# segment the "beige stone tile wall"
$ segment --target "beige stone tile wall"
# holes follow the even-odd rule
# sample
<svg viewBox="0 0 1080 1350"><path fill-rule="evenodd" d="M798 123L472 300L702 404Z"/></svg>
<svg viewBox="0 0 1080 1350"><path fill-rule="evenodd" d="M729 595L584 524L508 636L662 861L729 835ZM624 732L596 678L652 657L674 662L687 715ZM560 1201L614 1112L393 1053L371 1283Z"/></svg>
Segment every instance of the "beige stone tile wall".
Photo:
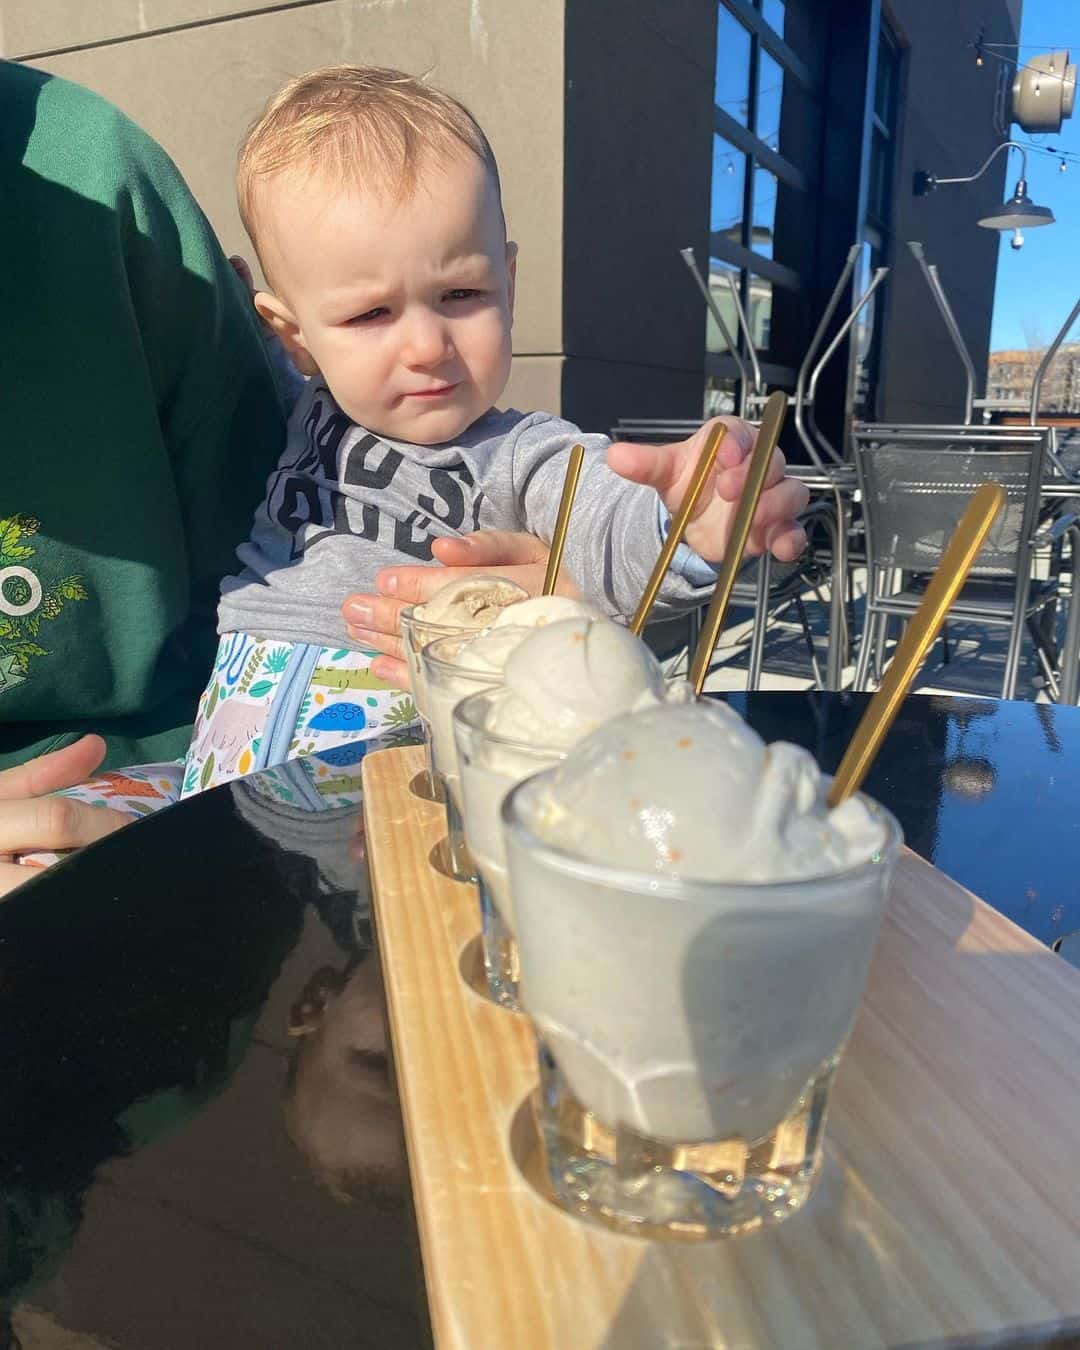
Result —
<svg viewBox="0 0 1080 1350"><path fill-rule="evenodd" d="M0 0L0 55L18 59L147 34L181 26L195 25L228 15L280 8L282 0L105 0Z"/></svg>
<svg viewBox="0 0 1080 1350"><path fill-rule="evenodd" d="M470 105L491 138L500 163L509 226L521 248L514 350L523 357L556 356L562 351L563 0L319 0L282 7L249 0L0 0L0 50L91 88L113 101L164 145L176 161L229 252L251 253L234 207L233 182L235 151L244 130L266 99L293 75L338 60L390 65L429 76ZM526 387L539 388L533 372Z"/></svg>

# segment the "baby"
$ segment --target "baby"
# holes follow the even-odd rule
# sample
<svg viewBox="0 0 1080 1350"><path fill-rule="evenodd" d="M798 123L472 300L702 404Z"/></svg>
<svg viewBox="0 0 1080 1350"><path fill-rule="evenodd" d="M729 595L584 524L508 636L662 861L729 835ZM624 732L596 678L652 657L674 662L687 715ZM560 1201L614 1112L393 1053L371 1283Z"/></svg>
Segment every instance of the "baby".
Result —
<svg viewBox="0 0 1080 1350"><path fill-rule="evenodd" d="M460 103L416 78L391 70L340 65L296 78L272 100L244 140L237 169L240 210L270 289L255 295L256 308L309 378L292 412L287 443L239 556L244 568L221 584L218 651L182 776L184 795L293 757L335 747L343 773L362 755L367 738L407 725L416 714L411 699L377 678L370 668L376 653L349 638L340 609L349 592L374 591L376 574L387 566L431 561L433 539L482 529L523 530L550 541L570 450L579 441L587 450L563 563L588 602L612 616L633 613L695 465L704 434L668 447L618 445L547 413L497 409L509 376L517 246L507 239L496 160L484 132ZM714 474L659 598L659 613L692 607L706 598L725 544L753 441L752 429L732 420ZM795 518L808 499L803 485L784 477L784 459L777 451L756 518L750 546L790 561L806 542ZM165 793L167 773L158 765L149 774L155 790ZM105 793L113 806L125 804L119 789Z"/></svg>

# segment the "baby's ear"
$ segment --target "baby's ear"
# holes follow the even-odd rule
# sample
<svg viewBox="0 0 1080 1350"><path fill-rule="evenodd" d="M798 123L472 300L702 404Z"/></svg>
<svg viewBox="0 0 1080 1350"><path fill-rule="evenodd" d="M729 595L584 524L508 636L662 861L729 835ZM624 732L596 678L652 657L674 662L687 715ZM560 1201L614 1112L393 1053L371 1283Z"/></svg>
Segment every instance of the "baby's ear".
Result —
<svg viewBox="0 0 1080 1350"><path fill-rule="evenodd" d="M298 323L287 305L271 293L259 291L254 294L253 304L263 323L284 345L298 370L305 375L314 376L320 373L306 346Z"/></svg>

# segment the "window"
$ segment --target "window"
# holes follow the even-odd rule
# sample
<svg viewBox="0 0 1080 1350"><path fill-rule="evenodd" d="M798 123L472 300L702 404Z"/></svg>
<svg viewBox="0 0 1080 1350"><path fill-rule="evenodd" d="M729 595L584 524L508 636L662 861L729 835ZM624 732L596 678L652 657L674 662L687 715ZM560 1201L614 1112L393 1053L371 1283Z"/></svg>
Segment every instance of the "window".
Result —
<svg viewBox="0 0 1080 1350"><path fill-rule="evenodd" d="M774 257L774 242L778 186L778 181L775 175L760 165L754 166L753 204L751 246L753 251L769 258Z"/></svg>
<svg viewBox="0 0 1080 1350"><path fill-rule="evenodd" d="M719 136L713 135L712 199L710 218L710 231L712 235L728 239L737 244L742 242L742 224L745 207L745 191L747 156Z"/></svg>
<svg viewBox="0 0 1080 1350"><path fill-rule="evenodd" d="M901 77L901 48L886 20L881 18L874 70L874 92L865 219L863 229L864 246L857 274L857 294L861 294L870 281L873 270L887 262L891 251L891 215ZM881 345L880 325L874 323L877 300L876 294L860 316L855 330L853 406L857 417L866 419L875 416Z"/></svg>
<svg viewBox="0 0 1080 1350"><path fill-rule="evenodd" d="M764 0L761 6L763 19L779 36L783 37L784 33L786 14L786 7L785 0Z"/></svg>
<svg viewBox="0 0 1080 1350"><path fill-rule="evenodd" d="M802 316L802 277L812 269L816 214L814 190L820 155L821 103L810 57L791 48L785 35L790 15L808 0L717 0L717 47L714 86L714 125L710 222L710 285L722 314L745 356L751 343L768 366L768 383L793 385L800 335L789 316ZM730 395L738 368L712 319L707 330L707 407ZM725 273L734 277L749 333L742 333ZM771 350L775 333L792 349L781 356ZM802 28L810 33L821 31L806 23Z"/></svg>
<svg viewBox="0 0 1080 1350"><path fill-rule="evenodd" d="M876 66L873 120L869 170L868 215L873 222L884 229L890 217L900 73L900 51L895 38L883 19L880 30Z"/></svg>
<svg viewBox="0 0 1080 1350"><path fill-rule="evenodd" d="M751 37L749 31L721 3L718 10L717 49L714 101L717 106L743 126L749 126L751 61Z"/></svg>

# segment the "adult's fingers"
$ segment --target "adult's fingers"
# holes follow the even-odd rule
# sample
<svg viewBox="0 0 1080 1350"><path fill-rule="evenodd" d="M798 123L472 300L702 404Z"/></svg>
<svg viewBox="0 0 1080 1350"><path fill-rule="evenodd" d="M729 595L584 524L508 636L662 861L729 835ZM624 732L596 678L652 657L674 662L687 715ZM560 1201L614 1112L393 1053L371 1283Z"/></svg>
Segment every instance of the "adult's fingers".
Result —
<svg viewBox="0 0 1080 1350"><path fill-rule="evenodd" d="M5 801L0 804L0 854L41 850L58 850L81 847L93 842L131 822L132 817L112 809L94 806L58 795Z"/></svg>
<svg viewBox="0 0 1080 1350"><path fill-rule="evenodd" d="M349 635L353 640L394 656L401 656L400 650L391 648L389 643L397 641L400 635L400 619L402 611L407 607L406 602L368 593L358 593L347 598L342 607L342 612Z"/></svg>
<svg viewBox="0 0 1080 1350"><path fill-rule="evenodd" d="M106 752L105 741L98 735L87 735L70 745L0 772L0 802L40 796L73 786L90 777L99 766ZM6 851L0 845L0 852Z"/></svg>
<svg viewBox="0 0 1080 1350"><path fill-rule="evenodd" d="M411 688L407 666L404 661L387 656L380 656L373 661L371 669L376 678L391 686L408 692Z"/></svg>
<svg viewBox="0 0 1080 1350"><path fill-rule="evenodd" d="M23 866L0 860L0 897L2 897L37 874L38 869Z"/></svg>
<svg viewBox="0 0 1080 1350"><path fill-rule="evenodd" d="M484 530L460 538L450 537L434 540L433 549L435 558L446 567L490 567L495 569L541 562L546 564L550 550L549 545L530 533L493 530Z"/></svg>
<svg viewBox="0 0 1080 1350"><path fill-rule="evenodd" d="M402 638L389 634L347 624L347 631L351 639L362 646L370 648L392 659L400 661L405 657Z"/></svg>

